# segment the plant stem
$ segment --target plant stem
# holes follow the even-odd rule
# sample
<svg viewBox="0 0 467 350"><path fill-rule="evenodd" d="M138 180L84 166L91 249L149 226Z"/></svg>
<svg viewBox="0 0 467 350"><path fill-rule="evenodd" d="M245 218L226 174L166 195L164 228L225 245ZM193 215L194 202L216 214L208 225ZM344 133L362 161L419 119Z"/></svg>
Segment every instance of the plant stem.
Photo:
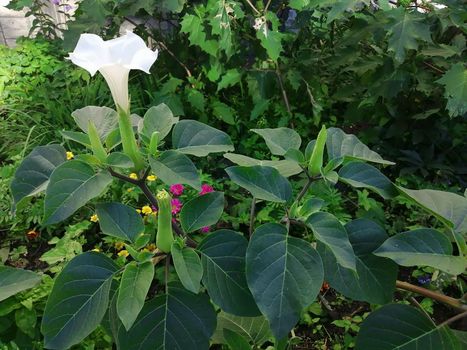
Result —
<svg viewBox="0 0 467 350"><path fill-rule="evenodd" d="M465 305L459 300L421 287L411 284L407 282L396 280L396 286L397 288L405 290L416 293L443 303L451 306L455 308L463 310L467 310L467 305Z"/></svg>
<svg viewBox="0 0 467 350"><path fill-rule="evenodd" d="M278 79L279 84L282 94L285 106L291 119L292 119L293 114L292 114L290 105L287 94L284 87L281 75L278 64L276 64L276 75ZM292 128L294 127L293 122L291 122L291 126Z"/></svg>
<svg viewBox="0 0 467 350"><path fill-rule="evenodd" d="M170 266L170 262L171 258L170 253L168 256L167 254L165 265L165 289L166 295L168 292L168 279Z"/></svg>
<svg viewBox="0 0 467 350"><path fill-rule="evenodd" d="M454 316L450 318L438 325L438 327L442 327L461 319L467 317L467 311L465 311L461 313Z"/></svg>
<svg viewBox="0 0 467 350"><path fill-rule="evenodd" d="M251 2L250 0L246 0L246 1L249 5L254 11L255 13L259 15L261 14L259 10L257 9L256 8Z"/></svg>
<svg viewBox="0 0 467 350"><path fill-rule="evenodd" d="M254 196L252 199L250 210L249 230L249 234L250 238L253 232L255 216L255 213L256 199Z"/></svg>

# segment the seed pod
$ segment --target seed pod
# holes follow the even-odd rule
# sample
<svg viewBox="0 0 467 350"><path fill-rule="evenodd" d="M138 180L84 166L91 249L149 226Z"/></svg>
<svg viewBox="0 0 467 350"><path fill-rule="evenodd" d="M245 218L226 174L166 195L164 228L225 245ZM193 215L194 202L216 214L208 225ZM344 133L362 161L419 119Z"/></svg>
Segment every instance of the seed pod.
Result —
<svg viewBox="0 0 467 350"><path fill-rule="evenodd" d="M88 123L88 134L90 141L92 150L94 154L99 161L104 163L105 162L107 158L107 154L103 146L96 128L93 122L90 120Z"/></svg>
<svg viewBox="0 0 467 350"><path fill-rule="evenodd" d="M311 176L315 176L320 174L321 169L323 165L323 160L324 148L326 143L327 135L327 128L323 125L317 137L309 163L308 168Z"/></svg>
<svg viewBox="0 0 467 350"><path fill-rule="evenodd" d="M172 243L173 243L174 239L172 228L172 224L171 197L167 191L163 190L157 193L156 197L158 204L158 229L156 237L156 245L161 251L166 253L170 252Z"/></svg>
<svg viewBox="0 0 467 350"><path fill-rule="evenodd" d="M157 153L158 149L159 135L160 134L158 131L154 131L151 136L149 148L149 152L151 155L155 155Z"/></svg>

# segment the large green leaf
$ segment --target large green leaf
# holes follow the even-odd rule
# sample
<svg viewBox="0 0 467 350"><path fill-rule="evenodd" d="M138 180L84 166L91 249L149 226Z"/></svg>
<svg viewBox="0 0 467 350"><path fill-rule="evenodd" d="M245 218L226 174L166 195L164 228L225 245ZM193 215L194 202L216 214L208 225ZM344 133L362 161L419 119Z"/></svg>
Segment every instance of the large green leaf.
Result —
<svg viewBox="0 0 467 350"><path fill-rule="evenodd" d="M393 198L398 195L397 187L383 174L378 169L371 165L360 161L353 161L343 166L338 172L339 180L344 182L356 188L367 188L374 191L379 194L385 199Z"/></svg>
<svg viewBox="0 0 467 350"><path fill-rule="evenodd" d="M225 153L224 157L228 159L234 163L241 166L252 166L256 165L273 167L278 170L281 175L285 177L289 177L303 172L303 170L297 162L290 160L286 159L282 160L260 160L239 154L231 153Z"/></svg>
<svg viewBox="0 0 467 350"><path fill-rule="evenodd" d="M230 349L241 350L252 350L252 348L247 340L241 335L233 331L228 329L224 329L223 331L224 337L226 343L229 347Z"/></svg>
<svg viewBox="0 0 467 350"><path fill-rule="evenodd" d="M356 273L349 269L343 268L337 261L331 250L323 244L319 243L317 248L322 258L325 272L325 280L329 282L332 287L347 297L354 299L376 304L384 304L390 302L393 298L398 270L397 266L393 261L373 255L372 252L382 244L387 239L387 235L383 228L374 222L367 219L357 219L347 224L345 228L349 235L349 239L356 255Z"/></svg>
<svg viewBox="0 0 467 350"><path fill-rule="evenodd" d="M153 171L166 185L178 184L187 184L200 191L201 185L197 169L191 160L185 155L176 151L170 150L162 153L158 159L150 158L150 164Z"/></svg>
<svg viewBox="0 0 467 350"><path fill-rule="evenodd" d="M144 225L141 216L132 207L119 203L113 202L115 203L100 203L96 205L96 212L98 216L100 228L104 234L125 240L130 242L134 242L140 233L141 234L144 230Z"/></svg>
<svg viewBox="0 0 467 350"><path fill-rule="evenodd" d="M154 276L154 265L152 261L148 261L139 264L135 262L131 262L125 267L120 284L117 300L117 313L125 328L127 331L131 328L144 305L145 300Z"/></svg>
<svg viewBox="0 0 467 350"><path fill-rule="evenodd" d="M194 294L186 290L178 283L169 283L167 294L157 296L152 300L146 303L132 328L127 332L121 327L118 332L119 350L140 350L155 349L164 350L209 349L209 340L215 329L216 323L216 314L206 294Z"/></svg>
<svg viewBox="0 0 467 350"><path fill-rule="evenodd" d="M46 189L51 175L55 168L66 161L66 150L60 145L52 144L45 146L38 146L23 160L16 171L11 184L11 190L14 201L13 206L15 207L23 198L37 194Z"/></svg>
<svg viewBox="0 0 467 350"><path fill-rule="evenodd" d="M394 163L383 159L379 154L371 150L354 135L350 134L347 134L340 129L336 128L329 128L328 131L326 145L329 159L344 157L350 159L357 159L376 163L387 164L394 164Z"/></svg>
<svg viewBox="0 0 467 350"><path fill-rule="evenodd" d="M425 16L421 15L416 11L412 11L406 10L404 6L400 6L387 13L391 21L388 26L388 32L389 36L388 45L388 50L394 52L394 57L397 63L403 63L406 56L406 50L416 50L418 47L418 41L422 40L426 42L431 42L429 23L424 23Z"/></svg>
<svg viewBox="0 0 467 350"><path fill-rule="evenodd" d="M423 228L401 233L391 237L382 244L374 253L375 255L388 258L403 266L430 266L448 273L456 275L464 273L467 267L467 259L461 256L452 256L452 245L449 239L444 235L436 230L427 228Z"/></svg>
<svg viewBox="0 0 467 350"><path fill-rule="evenodd" d="M183 230L188 233L195 231L201 228L215 224L222 215L224 207L224 192L211 192L194 198L185 203L180 213L180 220Z"/></svg>
<svg viewBox="0 0 467 350"><path fill-rule="evenodd" d="M41 280L41 277L35 273L31 271L20 269L4 266L0 266L0 301L4 300L13 295L24 290L31 288L38 284Z"/></svg>
<svg viewBox="0 0 467 350"><path fill-rule="evenodd" d="M286 154L289 149L299 149L301 144L301 139L299 134L295 130L283 127L271 129L272 128L258 129L250 130L262 136L272 154L282 156Z"/></svg>
<svg viewBox="0 0 467 350"><path fill-rule="evenodd" d="M272 338L272 336L267 319L263 316L251 317L245 317L235 316L222 311L218 314L217 323L217 328L212 338L212 343L225 343L223 331L227 329L231 330L239 334L252 343L259 347Z"/></svg>
<svg viewBox="0 0 467 350"><path fill-rule="evenodd" d="M354 251L350 243L347 231L342 225L336 217L329 213L323 212L318 212L309 216L306 223L312 230L316 239L330 249L335 257L337 262L342 268L346 268L355 271L356 269L356 260Z"/></svg>
<svg viewBox="0 0 467 350"><path fill-rule="evenodd" d="M174 128L172 135L172 146L182 153L194 155L199 157L208 155L210 153L234 151L234 147L229 136L224 132L202 123L192 120L181 120Z"/></svg>
<svg viewBox="0 0 467 350"><path fill-rule="evenodd" d="M227 173L233 182L246 189L256 198L276 202L286 202L292 197L292 189L288 180L284 177L274 168L266 166L253 166L249 167L241 166L233 166L226 169Z"/></svg>
<svg viewBox="0 0 467 350"><path fill-rule="evenodd" d="M284 226L277 224L265 224L256 229L249 243L246 256L246 274L249 287L259 308L269 321L271 329L276 339L283 339L299 320L301 311L313 302L321 287L323 280L323 268L320 256L312 247L310 243L298 238L291 237Z"/></svg>
<svg viewBox="0 0 467 350"><path fill-rule="evenodd" d="M245 255L248 243L246 239L239 233L229 230L219 230L206 237L198 246L198 250L202 255L201 259L204 271L203 280L203 284L207 289L211 298L216 305L220 306L222 310L237 316L256 316L260 313L247 286L245 272Z"/></svg>
<svg viewBox="0 0 467 350"><path fill-rule="evenodd" d="M441 79L437 80L437 82L445 86L445 93L444 95L448 100L446 108L449 110L449 115L452 117L465 115L467 112L467 70L462 63L457 63L450 68L443 76Z"/></svg>
<svg viewBox="0 0 467 350"><path fill-rule="evenodd" d="M104 141L109 134L109 133L118 128L118 115L116 111L112 109L107 107L92 106L88 106L83 108L76 110L71 114L79 128L86 133L88 132L89 121L92 121L95 126L101 140Z"/></svg>
<svg viewBox="0 0 467 350"><path fill-rule="evenodd" d="M44 336L44 346L49 349L66 349L80 342L94 330L101 322L106 312L109 302L109 296L113 275L118 269L115 263L109 258L102 254L91 252L79 255L68 263L56 279L52 290L48 298L42 321L41 330Z"/></svg>
<svg viewBox="0 0 467 350"><path fill-rule="evenodd" d="M172 112L167 105L163 103L156 106L150 107L146 113L145 113L143 121L142 134L150 139L153 132L159 132L159 140L163 140L170 132L173 125L179 121L179 117L174 117Z"/></svg>
<svg viewBox="0 0 467 350"><path fill-rule="evenodd" d="M405 349L409 350L413 349L436 350L459 350L463 349L462 345L447 326L438 327L419 310L407 305L397 304L392 304L384 306L370 314L366 320L362 324L356 340L356 350L384 350Z"/></svg>
<svg viewBox="0 0 467 350"><path fill-rule="evenodd" d="M426 189L424 190L412 190L401 187L397 188L406 196L411 199L436 216L446 222L450 223L454 230L458 232L465 233L467 232L467 198L461 196L454 193L442 191Z"/></svg>
<svg viewBox="0 0 467 350"><path fill-rule="evenodd" d="M182 247L176 242L172 243L171 251L172 257L175 269L180 280L183 286L188 290L198 295L200 289L200 285L201 279L203 275L203 270L200 259L198 255L192 248L186 247Z"/></svg>
<svg viewBox="0 0 467 350"><path fill-rule="evenodd" d="M50 178L50 181L46 191L44 209L45 213L44 215L43 224L48 225L63 221L84 205L91 199L100 195L111 182L112 178L107 171L95 172L91 166L81 161L73 160L62 164L54 170Z"/></svg>

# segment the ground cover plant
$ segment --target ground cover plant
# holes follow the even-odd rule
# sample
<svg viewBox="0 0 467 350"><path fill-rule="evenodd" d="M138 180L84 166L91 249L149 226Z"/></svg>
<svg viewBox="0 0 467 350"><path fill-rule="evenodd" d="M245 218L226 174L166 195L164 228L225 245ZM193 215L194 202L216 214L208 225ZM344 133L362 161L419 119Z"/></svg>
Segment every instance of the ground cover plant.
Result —
<svg viewBox="0 0 467 350"><path fill-rule="evenodd" d="M372 305L367 315L333 322L347 332L358 330L353 346L358 349L384 349L429 347L433 349L461 349L465 346L463 333L448 326L467 313L463 300L416 286L398 278L400 267L422 266L454 278L466 271L467 198L454 193L429 189L410 189L394 183L382 173L394 163L369 148L355 136L335 127L322 126L312 139L304 139L292 128L254 128L250 132L259 135L270 155L261 160L237 153L229 134L197 120L180 118L164 103L153 106L140 115L131 112L128 79L131 68L148 72L158 57L137 34L129 33L108 42L93 34L83 34L69 59L93 75L99 71L109 86L116 107L84 106L71 113L80 131L62 130L63 138L82 148L72 149L57 143L39 146L26 156L16 171L11 186L15 209L40 193L45 192L42 225L51 228L67 219L87 214L90 219L70 226L62 238L56 237L50 242L56 246L42 257L57 274L53 282L31 271L7 266L1 266L0 297L6 299L33 287L43 278L49 286L40 327L46 349L65 349L79 344L94 331L106 333L108 346L113 343L120 349L208 349L212 344L237 349L271 347L282 349L294 346L296 325L301 321L313 325L310 315L315 299L325 303L322 292L330 287L344 297ZM359 200L369 208L375 207L370 192L389 202L401 201L410 208L418 207L434 218L425 225L406 228L390 236L377 220L333 210L320 195L319 186L330 189L339 186L349 192L357 191ZM450 306L460 314L436 324L421 309L402 303L394 303L396 288L417 293ZM247 206L248 225L240 224L224 214L226 200L222 184L237 187L237 195ZM225 173L201 177L195 164L207 156L211 162L223 158L234 164L225 168ZM92 223L98 225L94 249L82 250L88 238L81 235ZM108 242L116 248L117 254L100 249ZM269 215L260 215L263 208L269 208ZM28 319L18 311L18 320ZM13 302L28 300L22 296Z"/></svg>

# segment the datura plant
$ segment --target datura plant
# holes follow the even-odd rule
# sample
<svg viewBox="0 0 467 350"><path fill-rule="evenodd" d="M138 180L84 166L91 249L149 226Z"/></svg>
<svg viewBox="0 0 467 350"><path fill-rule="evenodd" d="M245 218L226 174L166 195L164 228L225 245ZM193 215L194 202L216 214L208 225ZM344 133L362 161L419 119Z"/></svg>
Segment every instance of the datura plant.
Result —
<svg viewBox="0 0 467 350"><path fill-rule="evenodd" d="M449 322L436 324L417 308L393 302L396 288L409 290L432 298L464 313L467 307L461 300L397 280L399 266L428 266L443 273L454 276L464 273L466 268L467 198L449 192L407 189L396 185L381 172L380 168L394 164L368 148L356 137L336 128L323 127L316 139L304 144L298 133L290 128L254 129L264 140L274 159L260 160L234 153L233 143L226 133L194 120L179 120L165 104L153 106L142 116L131 114L127 75L132 68L147 72L158 56L136 34L129 33L109 42L90 34L83 34L70 59L93 74L99 71L108 82L116 108L88 106L71 113L80 131L62 131L63 138L81 144L88 150L72 158L60 143L36 147L18 168L11 186L15 206L29 197L45 192L43 225L53 225L69 218L83 206L94 206L101 234L124 241L126 256L123 262L101 252L84 252L70 261L56 277L46 305L41 327L46 349L67 349L80 342L101 324L111 335L120 350L151 349L208 349L212 343L221 343L234 349L257 349L267 344L281 350L287 347L289 335L299 320L301 312L319 297L323 280L345 297L370 303L374 311L366 318L356 339L356 350L419 349L451 350L465 348L458 334L449 328ZM309 190L314 181L323 181L330 187L342 183L354 188L371 190L386 200L401 196L439 219L437 228L419 227L389 237L384 228L371 219L361 218L343 223L323 206L323 202ZM235 232L225 222L220 230L198 235L202 228L216 224L224 210L224 192L202 189L199 172L192 160L218 153L236 165L224 169L231 180L252 195L250 232ZM115 186L127 183L140 189L150 205L142 211L157 213L150 226L130 203L103 202L104 195L112 182ZM0 300L34 286L41 279L34 272L0 266ZM255 206L260 202L275 202L285 213L281 221L255 225ZM173 210L180 210L170 193L179 194L185 186L202 193L183 205L176 220L172 215ZM157 194L148 185L149 178L159 184ZM298 194L292 190L302 185ZM143 249L149 244L156 249Z"/></svg>

